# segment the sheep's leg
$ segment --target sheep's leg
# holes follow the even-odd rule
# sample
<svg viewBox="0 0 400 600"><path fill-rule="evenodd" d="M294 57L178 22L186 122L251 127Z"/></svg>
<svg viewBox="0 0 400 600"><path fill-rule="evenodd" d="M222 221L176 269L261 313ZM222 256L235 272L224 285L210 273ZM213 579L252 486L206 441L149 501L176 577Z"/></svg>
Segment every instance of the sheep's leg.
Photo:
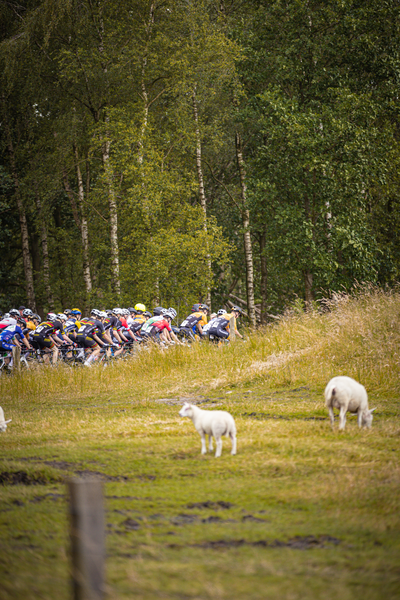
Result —
<svg viewBox="0 0 400 600"><path fill-rule="evenodd" d="M357 420L359 428L362 428L362 413L360 409L357 414Z"/></svg>
<svg viewBox="0 0 400 600"><path fill-rule="evenodd" d="M220 457L222 452L222 441L221 436L216 437L216 452L215 457Z"/></svg>
<svg viewBox="0 0 400 600"><path fill-rule="evenodd" d="M212 434L210 434L209 437L209 449L211 453L213 450L213 445Z"/></svg>
<svg viewBox="0 0 400 600"><path fill-rule="evenodd" d="M202 432L200 433L201 439L202 448L201 450L201 454L205 454L207 453L206 444L206 437L204 432Z"/></svg>
<svg viewBox="0 0 400 600"><path fill-rule="evenodd" d="M236 445L237 447L236 440L236 436L233 432L229 433L229 437L231 438L232 443L232 447L231 454L234 455L236 454Z"/></svg>
<svg viewBox="0 0 400 600"><path fill-rule="evenodd" d="M343 430L345 429L346 417L346 407L341 406L343 407L340 408L339 419L339 430Z"/></svg>
<svg viewBox="0 0 400 600"><path fill-rule="evenodd" d="M334 428L334 414L333 407L331 406L329 406L329 415L330 419L331 427Z"/></svg>

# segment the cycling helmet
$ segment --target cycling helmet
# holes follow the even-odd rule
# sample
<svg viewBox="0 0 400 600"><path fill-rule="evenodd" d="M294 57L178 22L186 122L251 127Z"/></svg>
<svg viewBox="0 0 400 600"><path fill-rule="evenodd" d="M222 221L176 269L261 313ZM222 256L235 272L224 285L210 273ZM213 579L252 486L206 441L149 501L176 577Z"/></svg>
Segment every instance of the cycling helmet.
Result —
<svg viewBox="0 0 400 600"><path fill-rule="evenodd" d="M57 319L57 314L53 313L54 312L50 312L46 315L46 319L50 321L58 320Z"/></svg>
<svg viewBox="0 0 400 600"><path fill-rule="evenodd" d="M64 312L65 315L67 315L67 317L70 316L70 315L72 311L69 309L65 309Z"/></svg>
<svg viewBox="0 0 400 600"><path fill-rule="evenodd" d="M128 309L124 308L123 310L122 308L122 312L124 316L129 316L130 314Z"/></svg>
<svg viewBox="0 0 400 600"><path fill-rule="evenodd" d="M232 309L232 311L235 311L240 313L241 315L242 313L243 312L241 308L237 306L233 306Z"/></svg>
<svg viewBox="0 0 400 600"><path fill-rule="evenodd" d="M122 313L122 309L117 307L117 308L112 309L112 313L116 315L121 315Z"/></svg>
<svg viewBox="0 0 400 600"><path fill-rule="evenodd" d="M23 311L23 317L32 317L33 315L33 313L31 309L28 308Z"/></svg>
<svg viewBox="0 0 400 600"><path fill-rule="evenodd" d="M155 316L159 316L164 313L161 312L166 309L160 306L153 309L153 315Z"/></svg>
<svg viewBox="0 0 400 600"><path fill-rule="evenodd" d="M9 311L9 315L12 316L10 317L17 316L15 317L20 316L19 313L20 312L16 309L12 309Z"/></svg>
<svg viewBox="0 0 400 600"><path fill-rule="evenodd" d="M166 317L170 318L172 320L175 318L176 314L174 316L174 313L169 310L165 310L165 312L163 314L164 319Z"/></svg>
<svg viewBox="0 0 400 600"><path fill-rule="evenodd" d="M134 307L136 311L145 312L146 312L146 306L144 304L140 303L136 304L135 307Z"/></svg>
<svg viewBox="0 0 400 600"><path fill-rule="evenodd" d="M37 320L40 325L41 321L41 317L38 314L34 313L36 314L33 314L32 318L35 320Z"/></svg>
<svg viewBox="0 0 400 600"><path fill-rule="evenodd" d="M136 314L137 311L134 309L136 308L130 307L129 306L128 310L130 314Z"/></svg>
<svg viewBox="0 0 400 600"><path fill-rule="evenodd" d="M17 323L21 325L22 327L20 328L24 328L26 327L26 323L24 319L20 316L17 319Z"/></svg>
<svg viewBox="0 0 400 600"><path fill-rule="evenodd" d="M142 314L146 317L149 318L151 318L152 315L151 314L149 311L146 311Z"/></svg>
<svg viewBox="0 0 400 600"><path fill-rule="evenodd" d="M164 308L162 308L160 312L161 315L165 315L168 311L168 309Z"/></svg>
<svg viewBox="0 0 400 600"><path fill-rule="evenodd" d="M108 315L107 312L103 311L100 311L100 316L103 318L107 318Z"/></svg>
<svg viewBox="0 0 400 600"><path fill-rule="evenodd" d="M58 315L57 313L57 318L62 321L67 321L67 315L66 315L63 313L59 313Z"/></svg>
<svg viewBox="0 0 400 600"><path fill-rule="evenodd" d="M91 310L91 315L93 315L97 317L101 316L100 315L100 311L99 310L94 308L94 309Z"/></svg>
<svg viewBox="0 0 400 600"><path fill-rule="evenodd" d="M107 316L109 317L113 315L113 311L109 309L109 310L106 311Z"/></svg>
<svg viewBox="0 0 400 600"><path fill-rule="evenodd" d="M197 312L199 309L200 304L194 304L192 307L192 312Z"/></svg>
<svg viewBox="0 0 400 600"><path fill-rule="evenodd" d="M82 311L78 308L74 308L71 310L71 314L75 315L80 314L82 314Z"/></svg>
<svg viewBox="0 0 400 600"><path fill-rule="evenodd" d="M204 310L209 311L209 309L208 305L204 304L200 304L198 305L199 307L198 311L199 310Z"/></svg>
<svg viewBox="0 0 400 600"><path fill-rule="evenodd" d="M227 313L228 312L224 309L219 309L217 312L217 316L222 316L222 315Z"/></svg>
<svg viewBox="0 0 400 600"><path fill-rule="evenodd" d="M173 315L173 320L177 315L177 313L175 309L171 307L169 307L168 310L169 313Z"/></svg>

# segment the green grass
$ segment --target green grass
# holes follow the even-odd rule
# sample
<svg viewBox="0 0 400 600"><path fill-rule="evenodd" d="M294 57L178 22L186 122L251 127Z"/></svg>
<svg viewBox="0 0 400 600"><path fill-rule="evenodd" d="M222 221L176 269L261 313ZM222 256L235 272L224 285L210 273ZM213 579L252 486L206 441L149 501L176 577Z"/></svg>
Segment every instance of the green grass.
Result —
<svg viewBox="0 0 400 600"><path fill-rule="evenodd" d="M135 360L106 369L50 369L0 379L1 405L12 422L0 438L0 473L26 472L25 482L41 482L35 485L5 485L0 487L0 564L2 599L70 598L66 478L78 474L103 473L107 528L107 598L174 599L357 599L400 598L400 471L399 368L400 296L371 290L354 299L345 297L327 314L292 315L243 342L221 349L206 345L140 353ZM348 417L345 433L330 430L322 393L329 378L337 374L351 375L366 384L372 406L378 406L371 431L359 431L354 417ZM176 398L191 397L206 407L227 409L234 415L238 430L238 455L231 457L229 441L224 438L222 458L200 455L200 439L189 420L179 418ZM189 505L209 501L216 503L204 508ZM220 501L232 503L230 509L219 506Z"/></svg>

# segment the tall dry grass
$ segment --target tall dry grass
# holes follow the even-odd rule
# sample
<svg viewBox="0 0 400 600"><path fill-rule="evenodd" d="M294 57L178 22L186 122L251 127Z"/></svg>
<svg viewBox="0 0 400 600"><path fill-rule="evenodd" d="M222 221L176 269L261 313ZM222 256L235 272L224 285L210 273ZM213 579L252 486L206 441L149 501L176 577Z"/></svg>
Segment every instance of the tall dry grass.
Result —
<svg viewBox="0 0 400 600"><path fill-rule="evenodd" d="M322 304L325 312L316 311L308 313L294 312L287 314L277 323L249 335L246 342L239 341L219 348L208 343L194 344L190 347L176 347L165 350L156 347L138 352L134 359L127 361L118 361L111 367L104 369L101 365L90 368L45 367L10 377L0 376L0 395L3 402L15 403L20 399L28 399L36 403L58 401L74 398L96 396L100 394L148 399L165 395L184 395L195 391L229 387L261 380L270 388L292 385L309 385L322 389L330 378L339 374L345 374L362 381L368 390L394 395L399 391L400 302L399 291L384 291L370 286L359 289L355 295L337 295Z"/></svg>

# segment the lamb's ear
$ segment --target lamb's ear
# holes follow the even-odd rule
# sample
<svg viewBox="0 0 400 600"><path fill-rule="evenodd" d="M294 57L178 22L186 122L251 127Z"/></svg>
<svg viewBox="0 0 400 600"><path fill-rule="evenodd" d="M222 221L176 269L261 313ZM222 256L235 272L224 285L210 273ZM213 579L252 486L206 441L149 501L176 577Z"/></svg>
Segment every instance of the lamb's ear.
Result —
<svg viewBox="0 0 400 600"><path fill-rule="evenodd" d="M369 410L370 414L371 414L376 410L376 406L375 408Z"/></svg>
<svg viewBox="0 0 400 600"><path fill-rule="evenodd" d="M7 424L13 420L11 419L4 421L5 424Z"/></svg>

